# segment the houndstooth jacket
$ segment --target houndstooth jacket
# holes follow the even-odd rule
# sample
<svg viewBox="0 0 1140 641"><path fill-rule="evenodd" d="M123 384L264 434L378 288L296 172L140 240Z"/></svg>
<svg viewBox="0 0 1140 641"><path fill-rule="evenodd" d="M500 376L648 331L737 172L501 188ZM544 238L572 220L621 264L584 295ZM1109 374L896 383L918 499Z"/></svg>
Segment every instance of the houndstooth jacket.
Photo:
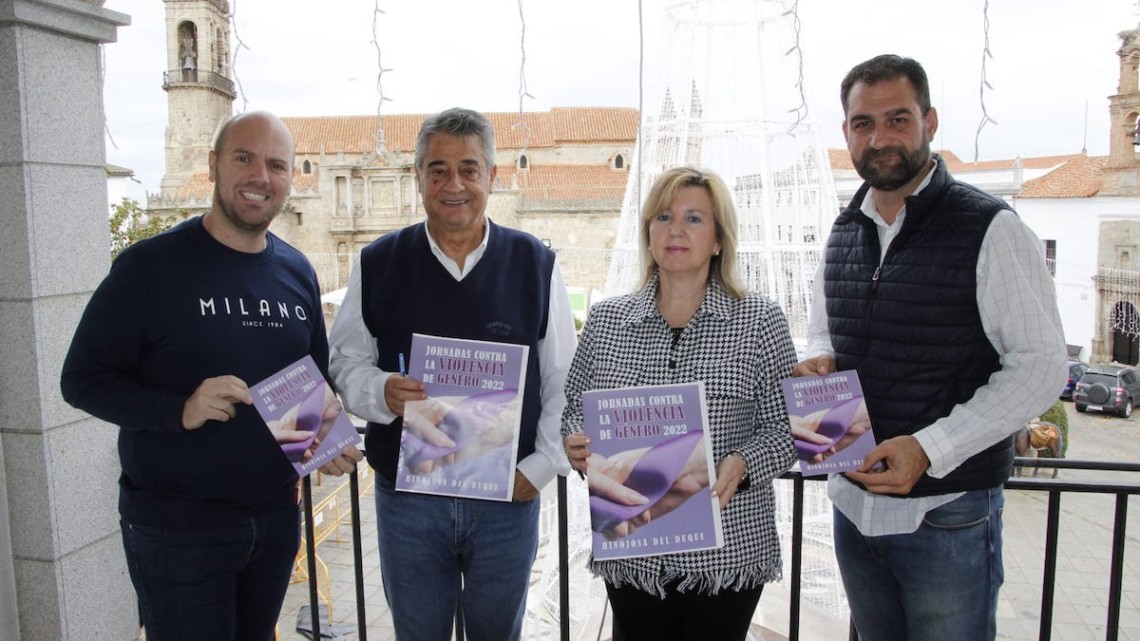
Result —
<svg viewBox="0 0 1140 641"><path fill-rule="evenodd" d="M562 417L562 435L582 431L582 391L702 380L705 384L714 462L719 463L729 452L740 452L746 459L750 487L734 495L722 513L725 546L717 549L611 561L589 561L590 571L615 585L630 584L646 592L664 595L665 586L678 581L678 591L696 590L713 595L723 588L738 590L781 579L781 560L774 514L773 479L790 468L796 457L779 381L789 376L797 359L784 312L772 301L755 293L738 300L728 295L716 280L710 282L704 300L674 345L669 327L656 308L657 276L640 291L634 294L603 300L591 308L566 383L567 404Z"/></svg>

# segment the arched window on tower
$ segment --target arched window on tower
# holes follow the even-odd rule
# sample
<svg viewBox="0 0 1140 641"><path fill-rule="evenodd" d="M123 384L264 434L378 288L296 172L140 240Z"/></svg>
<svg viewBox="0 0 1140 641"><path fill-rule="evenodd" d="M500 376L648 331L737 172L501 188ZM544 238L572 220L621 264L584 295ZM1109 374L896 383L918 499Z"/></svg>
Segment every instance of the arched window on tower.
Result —
<svg viewBox="0 0 1140 641"><path fill-rule="evenodd" d="M525 154L521 154L518 159L516 165L518 170L527 170L529 167L529 159Z"/></svg>
<svg viewBox="0 0 1140 641"><path fill-rule="evenodd" d="M227 72L228 60L225 37L221 28L217 28L215 39L216 65L215 71L220 75L230 77Z"/></svg>
<svg viewBox="0 0 1140 641"><path fill-rule="evenodd" d="M198 41L196 24L189 21L183 21L178 28L178 41L179 45L178 64L181 71L181 78L183 82L197 82L198 56Z"/></svg>
<svg viewBox="0 0 1140 641"><path fill-rule="evenodd" d="M302 174L308 175L312 173L312 163L307 159L302 162Z"/></svg>
<svg viewBox="0 0 1140 641"><path fill-rule="evenodd" d="M612 168L616 170L621 170L625 169L625 159L622 153L618 153L613 157L612 164Z"/></svg>

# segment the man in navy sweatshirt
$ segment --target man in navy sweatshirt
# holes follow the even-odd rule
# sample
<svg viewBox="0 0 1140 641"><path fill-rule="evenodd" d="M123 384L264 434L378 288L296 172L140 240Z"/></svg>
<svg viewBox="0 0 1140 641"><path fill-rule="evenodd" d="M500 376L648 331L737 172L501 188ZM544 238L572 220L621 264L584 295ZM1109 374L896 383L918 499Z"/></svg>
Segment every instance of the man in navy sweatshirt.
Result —
<svg viewBox="0 0 1140 641"><path fill-rule="evenodd" d="M494 224L485 214L496 173L494 131L484 116L466 109L451 109L425 120L416 140L415 167L427 220L379 238L362 251L331 334L331 371L348 409L369 421L366 442L368 461L376 471L377 530L384 588L399 641L447 641L458 604L461 609L467 637L473 641L507 641L519 639L530 572L538 542L539 491L557 474L570 471L560 438L560 416L565 403L564 384L576 341L568 297L554 254L531 235ZM408 353L413 333L529 346L517 459L513 461L514 495L510 502L398 492L394 489L406 401L424 400L424 384L403 375L399 357Z"/></svg>
<svg viewBox="0 0 1140 641"><path fill-rule="evenodd" d="M61 390L68 403L120 427L118 445L122 468L119 505L126 558L148 638L152 641L216 639L269 641L274 630L299 544L299 516L295 494L297 475L252 404L249 386L308 354L324 369L328 352L316 273L303 255L267 230L290 193L295 143L284 123L271 114L256 112L238 115L221 126L209 156L209 175L215 186L211 210L124 250L90 299L63 366ZM333 475L350 471L362 454L348 447L341 456L320 469Z"/></svg>

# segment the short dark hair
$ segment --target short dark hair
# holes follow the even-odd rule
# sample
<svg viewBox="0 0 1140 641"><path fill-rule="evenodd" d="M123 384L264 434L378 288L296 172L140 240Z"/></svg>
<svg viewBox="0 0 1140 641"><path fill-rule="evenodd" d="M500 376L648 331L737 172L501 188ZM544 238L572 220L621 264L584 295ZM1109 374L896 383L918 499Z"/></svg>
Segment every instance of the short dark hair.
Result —
<svg viewBox="0 0 1140 641"><path fill-rule="evenodd" d="M425 119L417 136L414 163L417 170L422 169L422 164L431 137L436 134L443 134L461 137L471 135L477 136L482 144L484 159L488 168L495 166L495 140L494 129L488 120L481 114L472 110L461 108L452 108Z"/></svg>
<svg viewBox="0 0 1140 641"><path fill-rule="evenodd" d="M916 98L924 116L931 109L929 86L927 76L921 64L912 59L892 54L883 54L858 64L849 71L841 83L841 99L844 115L848 112L848 97L853 86L858 82L873 85L880 82L905 77L916 90Z"/></svg>

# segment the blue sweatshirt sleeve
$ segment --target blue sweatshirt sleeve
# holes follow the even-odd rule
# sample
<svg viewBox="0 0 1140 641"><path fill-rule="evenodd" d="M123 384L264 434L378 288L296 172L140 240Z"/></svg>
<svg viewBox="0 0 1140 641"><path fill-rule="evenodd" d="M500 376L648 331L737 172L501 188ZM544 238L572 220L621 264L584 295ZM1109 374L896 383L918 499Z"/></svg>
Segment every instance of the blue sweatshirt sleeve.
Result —
<svg viewBox="0 0 1140 641"><path fill-rule="evenodd" d="M152 299L145 261L139 254L128 250L116 259L109 273L93 294L78 325L62 369L61 390L63 397L69 404L94 416L128 430L174 432L182 431L182 413L187 396L149 384L138 377L146 327L150 318L148 307Z"/></svg>
<svg viewBox="0 0 1140 641"><path fill-rule="evenodd" d="M329 371L330 357L330 348L323 314L318 312L311 337L311 343L310 354L328 383L336 390L335 385ZM322 304L320 300L320 290L314 273L315 297L316 303L314 309L322 311Z"/></svg>

